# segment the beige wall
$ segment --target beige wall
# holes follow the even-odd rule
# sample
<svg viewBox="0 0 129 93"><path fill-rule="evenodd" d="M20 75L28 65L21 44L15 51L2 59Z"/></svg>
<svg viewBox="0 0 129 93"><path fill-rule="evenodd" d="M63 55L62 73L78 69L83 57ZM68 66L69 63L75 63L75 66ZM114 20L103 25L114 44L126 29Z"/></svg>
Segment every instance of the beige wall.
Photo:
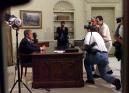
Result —
<svg viewBox="0 0 129 93"><path fill-rule="evenodd" d="M122 15L122 7L121 0L86 0L85 5L86 7L85 8L87 19L88 21L91 17L91 8L94 7L108 7L115 8L115 17L123 16ZM100 3L100 1L101 1L101 2Z"/></svg>
<svg viewBox="0 0 129 93"><path fill-rule="evenodd" d="M32 0L32 2L28 4L16 7L12 7L11 10L11 14L13 14L18 17L20 17L20 11L18 10L27 10L38 11L42 11L42 29L32 29L32 31L36 31L38 35L38 39L41 41L50 41L55 42L54 39L54 32L53 17L54 17L53 12L54 5L59 1L61 0ZM74 8L74 12L75 16L74 14L75 25L74 29L75 31L74 35L75 39L82 39L84 37L85 33L84 28L83 30L84 20L84 0L63 0L61 1L66 1L70 3L71 3ZM16 46L15 48L16 43L14 42L16 42L15 31L12 31L14 53L14 57L15 55L15 50ZM20 29L19 34L19 43L20 41L23 37L23 33L24 29Z"/></svg>
<svg viewBox="0 0 129 93"><path fill-rule="evenodd" d="M11 8L11 14L13 14L18 17L20 17L19 12L20 14L19 10L27 10L38 11L42 11L42 29L32 29L32 31L36 31L37 32L39 37L38 37L41 41L44 40L54 40L53 24L53 11L54 5L60 0L52 0L54 1L48 0L33 0L32 2L26 5L18 7L15 7ZM83 8L84 10L84 6L83 4L84 0L64 0L69 2L74 6L75 12L74 10L75 14L75 39L81 39L83 34L83 30L84 18L84 13ZM20 29L19 35L20 39L24 36L22 34L24 29ZM13 39L14 41L16 40L14 39ZM14 36L15 38L15 33Z"/></svg>
<svg viewBox="0 0 129 93"><path fill-rule="evenodd" d="M74 36L75 38L73 39L80 39L84 38L86 32L85 31L83 28L84 28L84 24L88 23L87 22L91 17L91 8L94 7L114 7L115 11L115 17L121 16L122 14L122 7L121 0L31 0L33 1L28 4L16 7L12 7L11 10L11 14L14 14L15 16L20 17L20 13L19 10L27 10L38 11L42 11L42 29L32 29L32 31L37 32L39 40L42 41L54 41L54 33L53 16L54 18L53 11L54 5L59 1L66 1L70 3L71 3L74 8L74 29L75 31ZM19 42L23 37L23 30L25 29L20 29L19 34ZM15 41L16 43L15 35L15 31L12 31L13 43L14 46L13 46L15 49Z"/></svg>

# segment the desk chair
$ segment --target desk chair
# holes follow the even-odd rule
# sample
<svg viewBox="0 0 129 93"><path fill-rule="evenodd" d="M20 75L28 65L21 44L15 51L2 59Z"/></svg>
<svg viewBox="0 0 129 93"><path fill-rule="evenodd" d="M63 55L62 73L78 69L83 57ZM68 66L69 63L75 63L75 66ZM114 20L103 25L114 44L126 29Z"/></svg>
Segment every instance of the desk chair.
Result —
<svg viewBox="0 0 129 93"><path fill-rule="evenodd" d="M81 40L74 40L74 46L77 46L81 48L82 49L84 44L84 40L83 39Z"/></svg>
<svg viewBox="0 0 129 93"><path fill-rule="evenodd" d="M27 68L30 67L32 67L31 57L25 54L20 54L20 59L21 71L21 80L22 78L23 72L23 68L25 68L25 72L24 76L26 76L27 72Z"/></svg>
<svg viewBox="0 0 129 93"><path fill-rule="evenodd" d="M40 47L44 45L47 47L49 47L49 42L45 41L47 42L39 42L34 44L38 47Z"/></svg>

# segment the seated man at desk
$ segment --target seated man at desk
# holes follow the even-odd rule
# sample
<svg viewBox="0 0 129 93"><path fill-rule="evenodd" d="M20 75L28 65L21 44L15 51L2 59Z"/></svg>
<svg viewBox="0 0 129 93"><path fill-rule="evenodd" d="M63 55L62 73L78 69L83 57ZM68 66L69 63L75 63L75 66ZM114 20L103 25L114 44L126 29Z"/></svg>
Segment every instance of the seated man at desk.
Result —
<svg viewBox="0 0 129 93"><path fill-rule="evenodd" d="M46 50L46 47L45 46L37 47L34 43L32 39L32 31L30 30L25 30L24 33L24 37L21 41L19 47L20 60L21 66L21 79L22 77L23 71L23 67L26 67L25 74L26 77L27 67L31 67L32 62L32 58L29 56L24 56L26 54L30 54L35 51L42 51ZM22 55L23 54L23 57Z"/></svg>
<svg viewBox="0 0 129 93"><path fill-rule="evenodd" d="M24 33L24 37L21 41L19 47L19 52L25 54L29 54L35 51L41 51L46 50L46 47L45 46L39 47L35 46L32 40L32 31L30 30L25 30Z"/></svg>

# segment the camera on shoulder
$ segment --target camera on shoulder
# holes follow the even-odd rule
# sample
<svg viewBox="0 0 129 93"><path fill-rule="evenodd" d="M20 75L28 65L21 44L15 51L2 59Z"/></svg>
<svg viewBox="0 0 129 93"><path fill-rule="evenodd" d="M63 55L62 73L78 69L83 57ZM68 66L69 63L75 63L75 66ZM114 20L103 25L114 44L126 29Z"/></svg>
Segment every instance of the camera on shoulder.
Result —
<svg viewBox="0 0 129 93"><path fill-rule="evenodd" d="M84 25L84 29L90 29L91 27L91 25Z"/></svg>

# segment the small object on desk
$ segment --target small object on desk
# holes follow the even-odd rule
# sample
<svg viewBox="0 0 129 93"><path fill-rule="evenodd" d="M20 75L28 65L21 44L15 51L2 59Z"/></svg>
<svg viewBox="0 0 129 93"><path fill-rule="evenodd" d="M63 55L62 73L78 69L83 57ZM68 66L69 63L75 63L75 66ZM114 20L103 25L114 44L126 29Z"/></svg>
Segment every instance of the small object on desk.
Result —
<svg viewBox="0 0 129 93"><path fill-rule="evenodd" d="M65 52L69 53L72 52L79 52L79 49L75 48L67 48L69 49L65 49Z"/></svg>
<svg viewBox="0 0 129 93"><path fill-rule="evenodd" d="M46 50L44 51L40 51L41 54L46 54Z"/></svg>
<svg viewBox="0 0 129 93"><path fill-rule="evenodd" d="M64 53L66 51L62 50L54 50L55 53Z"/></svg>

